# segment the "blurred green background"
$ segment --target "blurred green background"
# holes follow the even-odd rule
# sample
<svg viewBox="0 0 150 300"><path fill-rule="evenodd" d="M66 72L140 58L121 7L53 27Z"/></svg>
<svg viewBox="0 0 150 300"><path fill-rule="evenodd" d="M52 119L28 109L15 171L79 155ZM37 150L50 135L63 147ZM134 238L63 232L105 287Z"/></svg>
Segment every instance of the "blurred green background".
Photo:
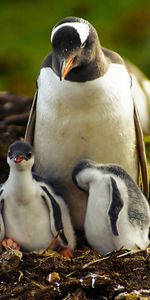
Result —
<svg viewBox="0 0 150 300"><path fill-rule="evenodd" d="M128 58L135 63L150 77L150 0L99 0L95 1L81 0L68 0L64 1L54 0L45 0L29 1L1 0L0 5L0 90L5 90L22 95L33 95L35 90L35 81L38 74L41 63L45 55L51 50L50 39L50 33L53 26L61 19L69 15L82 17L90 21L98 31L101 43L105 47L110 48L118 52L123 56Z"/></svg>

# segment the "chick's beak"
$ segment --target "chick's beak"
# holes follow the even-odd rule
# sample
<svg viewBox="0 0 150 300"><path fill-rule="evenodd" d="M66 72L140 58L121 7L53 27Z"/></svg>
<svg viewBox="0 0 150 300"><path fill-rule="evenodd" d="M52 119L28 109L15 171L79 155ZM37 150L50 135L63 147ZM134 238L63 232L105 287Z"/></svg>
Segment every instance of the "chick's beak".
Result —
<svg viewBox="0 0 150 300"><path fill-rule="evenodd" d="M24 159L25 161L25 157L22 155L18 156L15 156L13 159L14 162L17 163L21 163Z"/></svg>
<svg viewBox="0 0 150 300"><path fill-rule="evenodd" d="M72 56L70 56L70 57L64 60L63 60L60 70L60 80L64 80L71 69L74 61L74 57Z"/></svg>

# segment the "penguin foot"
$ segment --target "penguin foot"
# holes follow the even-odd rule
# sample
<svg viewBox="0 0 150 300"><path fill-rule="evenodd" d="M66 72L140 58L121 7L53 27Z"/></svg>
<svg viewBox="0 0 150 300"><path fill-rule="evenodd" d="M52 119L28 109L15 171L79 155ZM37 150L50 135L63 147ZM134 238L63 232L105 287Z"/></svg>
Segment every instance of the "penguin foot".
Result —
<svg viewBox="0 0 150 300"><path fill-rule="evenodd" d="M2 246L6 249L7 249L10 248L8 249L20 250L20 247L16 242L9 238L7 238L2 241Z"/></svg>
<svg viewBox="0 0 150 300"><path fill-rule="evenodd" d="M73 258L71 257L73 257L73 253L71 249L67 247L63 246L61 246L61 247L58 252L59 252L59 254L65 257Z"/></svg>

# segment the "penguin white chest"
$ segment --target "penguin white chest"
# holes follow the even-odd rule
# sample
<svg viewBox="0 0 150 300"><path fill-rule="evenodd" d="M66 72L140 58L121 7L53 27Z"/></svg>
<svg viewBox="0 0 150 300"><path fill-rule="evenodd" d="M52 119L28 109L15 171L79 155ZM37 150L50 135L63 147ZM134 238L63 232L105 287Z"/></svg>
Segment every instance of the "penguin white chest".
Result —
<svg viewBox="0 0 150 300"><path fill-rule="evenodd" d="M122 165L136 180L137 176L137 164L136 149L135 132L133 116L133 105L130 90L130 79L123 65L112 64L106 74L102 77L95 80L82 83L79 82L61 81L59 79L50 68L43 68L38 79L38 95L36 113L36 123L34 141L35 152L38 171L47 176L52 175L56 178L61 176L68 178L73 167L78 160L82 158L89 158L102 163L114 162Z"/></svg>
<svg viewBox="0 0 150 300"><path fill-rule="evenodd" d="M35 249L40 250L46 248L52 239L52 235L50 230L50 226L49 213L45 203L40 194L31 194L26 191L26 197L22 198L20 193L20 200L18 197L19 190L16 195L11 193L11 194L6 193L4 196L5 200L4 207L4 220L6 231L6 237L9 237L13 239L25 249L31 251Z"/></svg>

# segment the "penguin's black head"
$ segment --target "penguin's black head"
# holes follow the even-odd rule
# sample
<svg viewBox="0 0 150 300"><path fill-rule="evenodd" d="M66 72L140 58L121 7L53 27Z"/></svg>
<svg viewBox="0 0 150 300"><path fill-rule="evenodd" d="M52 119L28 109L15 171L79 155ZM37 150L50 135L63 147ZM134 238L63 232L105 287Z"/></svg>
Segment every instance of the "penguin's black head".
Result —
<svg viewBox="0 0 150 300"><path fill-rule="evenodd" d="M32 167L34 162L34 159L33 150L30 144L25 142L19 141L17 141L15 142L9 146L8 152L7 155L7 161L10 166L14 165L20 165L24 168L23 169L30 167L28 166Z"/></svg>
<svg viewBox="0 0 150 300"><path fill-rule="evenodd" d="M76 77L76 81L82 81L82 69L86 67L90 64L93 63L96 58L97 52L101 49L96 31L91 24L87 21L79 18L74 17L70 17L64 19L58 23L56 25L53 29L51 35L51 40L53 49L52 60L52 67L55 73L59 76L61 80L65 78L71 80L74 75L74 72L78 73L78 70L80 73L80 78Z"/></svg>
<svg viewBox="0 0 150 300"><path fill-rule="evenodd" d="M94 171L95 163L95 162L88 159L82 159L76 164L72 172L72 179L75 185L80 189L84 191L88 191L89 187L89 175L87 174L91 173L89 171L93 169Z"/></svg>

